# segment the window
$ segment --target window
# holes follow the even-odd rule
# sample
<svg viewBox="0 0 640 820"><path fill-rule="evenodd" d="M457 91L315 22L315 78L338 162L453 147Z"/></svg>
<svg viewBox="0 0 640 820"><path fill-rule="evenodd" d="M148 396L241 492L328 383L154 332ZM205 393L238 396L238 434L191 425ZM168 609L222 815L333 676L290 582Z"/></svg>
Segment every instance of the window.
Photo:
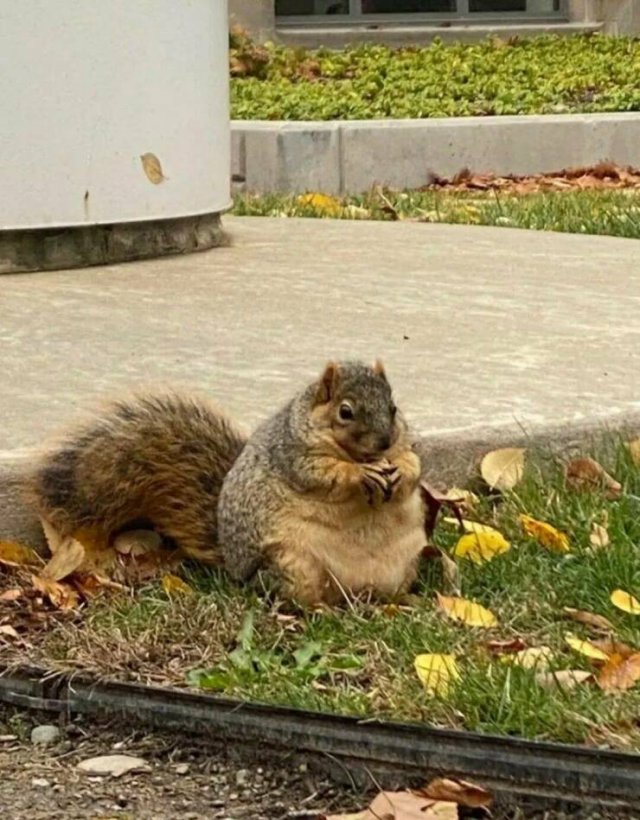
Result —
<svg viewBox="0 0 640 820"><path fill-rule="evenodd" d="M512 14L534 18L557 16L562 10L563 0L276 0L276 13L278 17L307 19L325 23L345 21L358 22L370 22L376 19L391 19L395 16L406 19L406 15L437 15L441 17L464 18L468 19L481 14L493 16L508 15Z"/></svg>

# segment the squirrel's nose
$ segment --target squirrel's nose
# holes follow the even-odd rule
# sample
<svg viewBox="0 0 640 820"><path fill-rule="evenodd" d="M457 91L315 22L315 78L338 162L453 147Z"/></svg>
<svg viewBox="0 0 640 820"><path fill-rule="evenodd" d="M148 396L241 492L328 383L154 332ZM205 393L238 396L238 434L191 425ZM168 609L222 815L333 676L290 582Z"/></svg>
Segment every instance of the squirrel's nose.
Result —
<svg viewBox="0 0 640 820"><path fill-rule="evenodd" d="M379 445L381 450L386 450L390 447L391 443L391 438L389 434L381 436L379 441Z"/></svg>

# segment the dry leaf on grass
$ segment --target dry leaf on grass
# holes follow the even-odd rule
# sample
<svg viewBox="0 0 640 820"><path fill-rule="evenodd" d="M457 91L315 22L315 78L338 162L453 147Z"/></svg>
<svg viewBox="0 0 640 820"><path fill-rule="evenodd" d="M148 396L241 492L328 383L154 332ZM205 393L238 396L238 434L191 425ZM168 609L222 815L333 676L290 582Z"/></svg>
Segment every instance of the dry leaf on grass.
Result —
<svg viewBox="0 0 640 820"><path fill-rule="evenodd" d="M12 566L37 565L42 563L41 559L35 551L29 547L18 542L6 541L0 541L0 564Z"/></svg>
<svg viewBox="0 0 640 820"><path fill-rule="evenodd" d="M549 666L554 657L552 649L547 646L542 646L538 647L530 647L522 650L512 655L505 655L501 658L501 662L505 664L514 665L526 669L535 669L544 670Z"/></svg>
<svg viewBox="0 0 640 820"><path fill-rule="evenodd" d="M435 778L417 792L431 799L452 802L470 808L489 808L493 801L492 795L484 788L472 782L447 778Z"/></svg>
<svg viewBox="0 0 640 820"><path fill-rule="evenodd" d="M607 661L609 656L606 652L599 648L589 641L580 639L575 636L569 634L565 636L565 641L575 652L593 660L600 661Z"/></svg>
<svg viewBox="0 0 640 820"><path fill-rule="evenodd" d="M365 811L356 813L325 816L325 820L458 820L458 813L457 806L454 802L435 801L413 792L407 791L403 792L380 792Z"/></svg>
<svg viewBox="0 0 640 820"><path fill-rule="evenodd" d="M608 474L598 462L591 458L579 458L568 463L565 468L566 483L576 490L603 490L606 498L611 499L617 498L621 494L622 488L621 484Z"/></svg>
<svg viewBox="0 0 640 820"><path fill-rule="evenodd" d="M460 597L454 597L444 596L436 592L438 608L442 611L450 618L461 622L469 626L484 628L490 628L496 626L498 622L494 614L489 610L477 603Z"/></svg>
<svg viewBox="0 0 640 820"><path fill-rule="evenodd" d="M42 578L54 581L59 581L66 578L77 570L83 563L85 559L85 551L84 547L80 542L73 538L66 538L58 547L55 553L42 570L40 574Z"/></svg>
<svg viewBox="0 0 640 820"><path fill-rule="evenodd" d="M633 687L640 679L640 651L626 658L619 654L615 654L610 657L607 663L603 666L597 679L598 684L605 692L616 692L625 691Z"/></svg>
<svg viewBox="0 0 640 820"><path fill-rule="evenodd" d="M21 598L24 592L23 588L13 588L6 590L0 594L0 602L5 602L7 603L16 601Z"/></svg>
<svg viewBox="0 0 640 820"><path fill-rule="evenodd" d="M603 616L593 613L564 606L563 611L565 616L575 621L591 627L596 630L610 632L614 630L614 626L608 619Z"/></svg>
<svg viewBox="0 0 640 820"><path fill-rule="evenodd" d="M503 640L494 640L485 642L483 645L488 651L495 655L499 655L514 654L526 649L526 643L519 637Z"/></svg>
<svg viewBox="0 0 640 820"><path fill-rule="evenodd" d="M540 672L535 675L535 680L537 684L543 688L548 689L560 688L565 691L569 691L586 682L593 679L593 673L585 670L562 670L553 672Z"/></svg>
<svg viewBox="0 0 640 820"><path fill-rule="evenodd" d="M435 695L446 696L453 682L461 678L458 669L454 656L450 654L419 654L414 661L414 666L418 677L428 692Z"/></svg>
<svg viewBox="0 0 640 820"><path fill-rule="evenodd" d="M183 579L171 574L165 574L162 579L162 587L166 594L170 596L173 594L184 595L189 595L193 594L193 590Z"/></svg>
<svg viewBox="0 0 640 820"><path fill-rule="evenodd" d="M627 658L639 651L639 650L613 638L603 638L601 639L595 639L591 641L591 644L600 650L606 653L610 658L617 655L621 656L623 658Z"/></svg>
<svg viewBox="0 0 640 820"><path fill-rule="evenodd" d="M525 448L504 448L489 452L482 459L480 469L482 477L490 488L502 491L513 489L521 480L524 472Z"/></svg>
<svg viewBox="0 0 640 820"><path fill-rule="evenodd" d="M8 624L0 625L0 637L9 638L13 640L20 640L20 636L14 627Z"/></svg>
<svg viewBox="0 0 640 820"><path fill-rule="evenodd" d="M460 595L461 589L461 584L459 568L456 562L451 559L443 550L441 556L443 575L443 585L446 592L456 595Z"/></svg>
<svg viewBox="0 0 640 820"><path fill-rule="evenodd" d="M34 587L45 595L54 606L62 610L67 610L74 609L80 604L80 597L78 592L68 584L63 583L38 576L32 576L32 582Z"/></svg>
<svg viewBox="0 0 640 820"><path fill-rule="evenodd" d="M498 531L489 525L467 519L458 519L447 517L442 520L448 524L461 526L466 533L493 533Z"/></svg>
<svg viewBox="0 0 640 820"><path fill-rule="evenodd" d="M591 546L595 549L602 549L610 545L610 540L608 530L603 526L597 522L593 522L591 528L589 539Z"/></svg>
<svg viewBox="0 0 640 820"><path fill-rule="evenodd" d="M636 615L640 615L640 602L631 594L621 589L617 589L611 593L610 599L613 605L619 609L629 614Z"/></svg>
<svg viewBox="0 0 640 820"><path fill-rule="evenodd" d="M636 466L640 466L640 438L630 441L627 445L631 459Z"/></svg>
<svg viewBox="0 0 640 820"><path fill-rule="evenodd" d="M527 515L521 514L519 519L526 534L534 539L544 547L553 551L562 552L566 552L570 551L569 541L567 536L548 523L539 521Z"/></svg>
<svg viewBox="0 0 640 820"><path fill-rule="evenodd" d="M478 496L470 491L462 488L452 487L446 493L448 499L454 502L459 508L469 512L475 508L479 502Z"/></svg>
<svg viewBox="0 0 640 820"><path fill-rule="evenodd" d="M454 556L462 558L467 558L477 564L485 563L491 560L497 555L507 552L510 548L510 544L501 533L496 530L488 529L484 531L470 532L462 536L457 543L454 549Z"/></svg>

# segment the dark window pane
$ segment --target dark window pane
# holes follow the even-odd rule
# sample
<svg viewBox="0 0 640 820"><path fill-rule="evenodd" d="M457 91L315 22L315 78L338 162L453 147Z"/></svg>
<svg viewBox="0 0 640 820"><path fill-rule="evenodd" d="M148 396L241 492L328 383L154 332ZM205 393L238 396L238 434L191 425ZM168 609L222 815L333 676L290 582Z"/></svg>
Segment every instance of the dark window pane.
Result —
<svg viewBox="0 0 640 820"><path fill-rule="evenodd" d="M405 13L421 13L456 12L456 0L362 0L362 11L366 14Z"/></svg>
<svg viewBox="0 0 640 820"><path fill-rule="evenodd" d="M347 14L349 11L349 0L276 0L276 14L280 16L301 15L324 15Z"/></svg>
<svg viewBox="0 0 640 820"><path fill-rule="evenodd" d="M526 0L470 0L469 5L470 12L515 12L526 11Z"/></svg>

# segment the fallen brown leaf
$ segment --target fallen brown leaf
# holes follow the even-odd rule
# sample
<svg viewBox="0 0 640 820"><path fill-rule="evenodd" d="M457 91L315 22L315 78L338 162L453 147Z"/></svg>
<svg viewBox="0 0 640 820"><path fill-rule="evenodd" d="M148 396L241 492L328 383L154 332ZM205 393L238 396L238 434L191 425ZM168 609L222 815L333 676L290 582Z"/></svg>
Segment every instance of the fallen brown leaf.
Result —
<svg viewBox="0 0 640 820"><path fill-rule="evenodd" d="M565 466L565 476L568 485L577 490L603 490L606 498L611 499L617 498L621 494L622 488L621 484L608 474L598 462L591 458L586 457L573 460Z"/></svg>
<svg viewBox="0 0 640 820"><path fill-rule="evenodd" d="M435 801L411 792L385 792L379 793L371 803L368 808L361 812L356 813L325 816L325 820L458 820L457 803L444 801Z"/></svg>
<svg viewBox="0 0 640 820"><path fill-rule="evenodd" d="M603 666L597 679L598 684L605 692L616 692L625 691L633 687L640 679L640 651L626 658L620 655L612 655L607 663Z"/></svg>
<svg viewBox="0 0 640 820"><path fill-rule="evenodd" d="M491 653L497 655L518 653L526 648L526 643L519 637L509 639L507 640L496 640L488 641L483 644Z"/></svg>
<svg viewBox="0 0 640 820"><path fill-rule="evenodd" d="M605 638L603 639L593 639L590 643L610 656L619 655L623 658L627 658L639 651L637 649L615 639L611 638Z"/></svg>
<svg viewBox="0 0 640 820"><path fill-rule="evenodd" d="M483 787L468 781L445 778L435 778L417 792L430 799L453 802L471 808L488 808L493 802L492 795Z"/></svg>
<svg viewBox="0 0 640 820"><path fill-rule="evenodd" d="M20 636L14 627L8 624L0 625L0 636L4 636L15 640L19 640Z"/></svg>
<svg viewBox="0 0 640 820"><path fill-rule="evenodd" d="M80 604L80 598L78 592L69 585L50 579L34 575L32 578L33 586L45 595L54 606L62 610L67 610L74 609Z"/></svg>
<svg viewBox="0 0 640 820"><path fill-rule="evenodd" d="M445 495L429 485L429 484L423 481L420 484L421 494L426 507L425 522L425 533L429 539L434 532L440 510L444 506L450 509L462 527L462 515L456 503Z"/></svg>
<svg viewBox="0 0 640 820"><path fill-rule="evenodd" d="M568 607L564 607L563 611L567 618L581 623L591 627L599 631L610 632L614 631L614 625L605 617L597 614Z"/></svg>

